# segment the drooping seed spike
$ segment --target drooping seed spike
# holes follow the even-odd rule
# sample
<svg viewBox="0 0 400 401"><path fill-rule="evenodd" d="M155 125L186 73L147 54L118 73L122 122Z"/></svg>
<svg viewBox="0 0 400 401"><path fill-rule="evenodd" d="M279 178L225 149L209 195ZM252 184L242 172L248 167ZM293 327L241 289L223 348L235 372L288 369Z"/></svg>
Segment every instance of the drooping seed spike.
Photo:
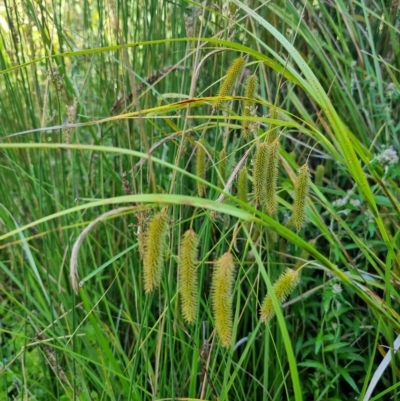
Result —
<svg viewBox="0 0 400 401"><path fill-rule="evenodd" d="M253 100L255 99L258 85L258 79L256 75L257 74L253 74L248 77L246 81L245 88L245 96L247 99L243 101L243 117L251 117L255 101ZM243 120L243 135L245 139L248 139L251 131L251 121L247 120Z"/></svg>
<svg viewBox="0 0 400 401"><path fill-rule="evenodd" d="M277 299L279 304L282 305L290 294L291 294L298 284L300 280L300 271L297 271L287 268L278 278L273 286L273 290ZM260 313L260 318L263 323L271 319L275 314L275 309L273 305L270 293L268 293L264 299L261 306Z"/></svg>
<svg viewBox="0 0 400 401"><path fill-rule="evenodd" d="M181 301L181 308L184 319L189 323L193 323L196 321L198 313L198 289L197 266L198 250L199 240L197 234L191 229L190 229L184 233L181 243L179 262L179 272L178 285Z"/></svg>
<svg viewBox="0 0 400 401"><path fill-rule="evenodd" d="M146 232L145 253L143 262L144 264L143 268L144 286L146 293L150 293L160 286L164 264L164 257L167 239L168 223L167 215L163 212L160 212L155 214L149 224Z"/></svg>
<svg viewBox="0 0 400 401"><path fill-rule="evenodd" d="M307 164L304 164L299 170L299 175L298 175L294 193L294 201L292 214L291 221L298 232L301 229L305 221L305 214L306 204L309 186L310 178L309 170Z"/></svg>
<svg viewBox="0 0 400 401"><path fill-rule="evenodd" d="M257 147L254 158L253 169L253 180L254 198L256 206L261 205L265 199L266 193L267 162L267 154L268 144L262 141Z"/></svg>
<svg viewBox="0 0 400 401"><path fill-rule="evenodd" d="M235 269L233 257L231 253L227 252L219 258L215 264L212 280L212 305L216 331L223 347L228 347L232 345L233 318L232 297L232 293L235 273Z"/></svg>
<svg viewBox="0 0 400 401"><path fill-rule="evenodd" d="M236 81L243 69L245 65L245 57L237 57L232 63L228 70L225 78L222 82L218 95L220 97L229 95L232 90L234 85ZM222 102L222 100L217 100L214 104L214 111L218 109Z"/></svg>

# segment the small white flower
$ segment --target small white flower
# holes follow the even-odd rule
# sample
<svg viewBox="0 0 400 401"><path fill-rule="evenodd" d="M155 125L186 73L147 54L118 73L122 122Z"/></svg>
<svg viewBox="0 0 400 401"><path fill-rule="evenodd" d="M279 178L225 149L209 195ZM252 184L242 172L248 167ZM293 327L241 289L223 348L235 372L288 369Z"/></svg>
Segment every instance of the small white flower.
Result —
<svg viewBox="0 0 400 401"><path fill-rule="evenodd" d="M354 206L355 207L359 207L361 205L361 201L357 199L351 199L350 202L350 204Z"/></svg>
<svg viewBox="0 0 400 401"><path fill-rule="evenodd" d="M348 200L348 198L346 197L342 198L340 198L333 202L333 206L336 206L341 207L347 204Z"/></svg>
<svg viewBox="0 0 400 401"><path fill-rule="evenodd" d="M332 285L332 288L333 294L340 294L342 292L342 288L340 284L341 283L336 283Z"/></svg>
<svg viewBox="0 0 400 401"><path fill-rule="evenodd" d="M378 154L377 158L378 161L381 166L388 166L399 162L399 157L395 149L391 146L385 150L379 155Z"/></svg>

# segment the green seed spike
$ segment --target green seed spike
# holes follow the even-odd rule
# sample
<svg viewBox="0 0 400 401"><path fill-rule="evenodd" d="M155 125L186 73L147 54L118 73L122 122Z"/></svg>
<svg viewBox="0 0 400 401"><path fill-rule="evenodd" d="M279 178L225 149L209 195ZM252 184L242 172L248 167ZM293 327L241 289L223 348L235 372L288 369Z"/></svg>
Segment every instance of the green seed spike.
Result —
<svg viewBox="0 0 400 401"><path fill-rule="evenodd" d="M198 289L197 266L198 249L199 241L197 234L190 228L183 236L181 243L179 262L179 272L178 285L181 301L181 308L184 319L189 323L193 323L196 321L198 312Z"/></svg>
<svg viewBox="0 0 400 401"><path fill-rule="evenodd" d="M232 293L235 272L235 268L232 254L228 252L219 258L215 264L212 280L212 298L213 314L217 333L224 347L228 347L232 344L233 320Z"/></svg>
<svg viewBox="0 0 400 401"><path fill-rule="evenodd" d="M265 199L266 193L266 188L267 166L267 156L268 144L265 142L258 144L255 154L253 168L253 176L254 198L256 206L261 205Z"/></svg>
<svg viewBox="0 0 400 401"><path fill-rule="evenodd" d="M232 90L234 85L236 81L243 69L245 65L245 61L244 57L237 57L232 63L230 67L227 72L226 76L221 85L218 95L220 97L229 95ZM222 100L217 100L214 104L213 110L216 111L222 103Z"/></svg>
<svg viewBox="0 0 400 401"><path fill-rule="evenodd" d="M295 188L293 210L291 220L297 231L301 229L305 221L305 214L306 202L308 193L310 178L309 170L307 164L304 164L299 170L299 174L297 180Z"/></svg>
<svg viewBox="0 0 400 401"><path fill-rule="evenodd" d="M143 272L145 293L150 293L160 286L164 264L164 256L167 239L168 223L168 219L166 213L161 212L154 215L149 225L146 233L145 252L143 263L144 263Z"/></svg>
<svg viewBox="0 0 400 401"><path fill-rule="evenodd" d="M258 84L258 77L254 74L248 77L246 81L245 90L245 96L247 99L243 101L243 117L250 117L252 114L252 110L254 106L254 100L256 95ZM247 120L243 120L243 135L245 139L248 139L251 131L251 121Z"/></svg>
<svg viewBox="0 0 400 401"><path fill-rule="evenodd" d="M279 277L273 286L273 290L277 299L279 304L282 305L290 294L291 294L298 284L300 280L300 271L296 271L288 268ZM260 318L262 322L266 322L272 318L275 314L275 308L274 308L270 294L268 293L264 299L261 306L260 313Z"/></svg>

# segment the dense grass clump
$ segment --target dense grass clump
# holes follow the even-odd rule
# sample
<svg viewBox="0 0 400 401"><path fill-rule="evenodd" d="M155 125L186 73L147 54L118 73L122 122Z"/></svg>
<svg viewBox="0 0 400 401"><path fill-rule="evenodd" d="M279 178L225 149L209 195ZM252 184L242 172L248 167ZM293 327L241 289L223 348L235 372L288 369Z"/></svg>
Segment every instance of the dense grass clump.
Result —
<svg viewBox="0 0 400 401"><path fill-rule="evenodd" d="M168 1L64 2L7 1L0 8L0 306L0 400L148 400L169 399L236 400L398 400L398 359L392 350L399 348L400 316L400 178L398 121L400 92L399 14L395 2L305 2L217 1L212 4Z"/></svg>

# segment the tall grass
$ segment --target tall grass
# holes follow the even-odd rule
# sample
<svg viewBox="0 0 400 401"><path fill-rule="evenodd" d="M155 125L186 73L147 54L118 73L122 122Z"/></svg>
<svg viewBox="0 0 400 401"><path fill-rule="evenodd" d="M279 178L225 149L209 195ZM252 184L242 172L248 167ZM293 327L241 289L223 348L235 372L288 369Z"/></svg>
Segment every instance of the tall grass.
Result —
<svg viewBox="0 0 400 401"><path fill-rule="evenodd" d="M209 4L157 1L13 2L6 0L0 11L0 237L0 353L0 399L55 400L230 399L291 400L398 399L398 362L393 349L400 328L399 303L400 252L399 225L400 178L398 121L400 89L399 15L395 2L242 2L238 0ZM188 298L196 308L193 324L182 314L178 283L181 241L189 228L197 234L198 255L187 257L196 263L196 289ZM212 281L216 266L223 255L230 255L229 266L236 272L227 299L223 297L216 316L211 294L216 291ZM295 229L289 217L296 211L296 181L301 165L310 171L309 190L303 203L305 214ZM143 277L143 260L150 248L163 270L150 292ZM275 283L284 271L301 269L301 281L282 294ZM266 160L257 172L257 149L267 149L278 136L280 145L274 164ZM149 245L154 217L163 216L162 245ZM224 92L230 65L239 59L246 64ZM273 318L261 323L260 310L264 299ZM254 77L255 90L245 89L250 76ZM259 182L257 177L273 177L276 182ZM391 355L390 366L383 369L386 354ZM378 386L368 389L374 375ZM199 152L202 159L201 174L198 169Z"/></svg>

